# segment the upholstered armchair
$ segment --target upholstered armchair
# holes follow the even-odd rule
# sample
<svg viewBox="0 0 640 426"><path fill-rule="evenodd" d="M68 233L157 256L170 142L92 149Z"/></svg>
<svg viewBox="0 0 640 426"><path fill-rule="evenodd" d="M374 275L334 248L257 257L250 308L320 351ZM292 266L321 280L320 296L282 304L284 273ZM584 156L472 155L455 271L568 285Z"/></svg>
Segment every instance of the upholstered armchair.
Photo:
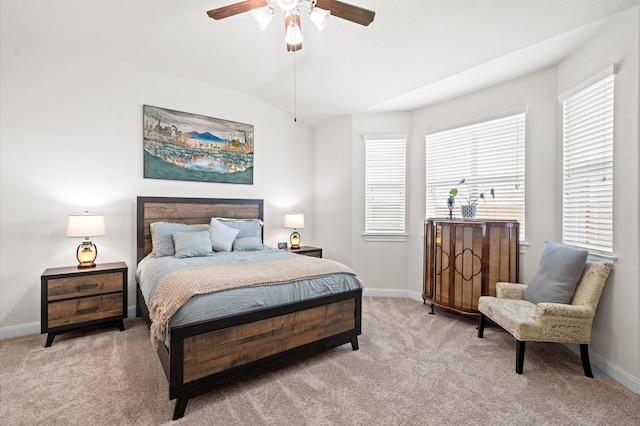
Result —
<svg viewBox="0 0 640 426"><path fill-rule="evenodd" d="M508 332L516 339L516 373L522 374L525 354L525 342L530 341L570 343L580 344L581 359L585 376L593 378L590 365L588 347L591 337L592 324L601 294L612 267L611 263L586 263L569 303L534 303L524 298L528 285L501 282L496 284L496 297L484 296L479 298L478 308L480 312L478 331L478 337L483 338L486 317Z"/></svg>

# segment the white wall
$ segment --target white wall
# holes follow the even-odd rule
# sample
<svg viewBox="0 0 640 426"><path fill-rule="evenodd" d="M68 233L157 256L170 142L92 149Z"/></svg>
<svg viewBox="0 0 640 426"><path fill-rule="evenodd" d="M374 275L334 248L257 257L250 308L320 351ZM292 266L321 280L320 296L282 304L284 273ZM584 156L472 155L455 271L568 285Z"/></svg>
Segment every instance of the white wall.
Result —
<svg viewBox="0 0 640 426"><path fill-rule="evenodd" d="M65 238L67 215L87 210L105 215L107 236L93 238L99 249L98 262L125 261L129 266L129 306L135 305L135 196L159 196L263 198L265 202L265 243L274 246L279 241L288 241L289 230L282 228L284 213L293 210L305 213L306 225L302 235L306 243L314 243L314 146L312 128L250 96L110 60L98 55L80 55L62 45L48 44L46 33L35 37L18 37L3 32L1 37L0 139L1 143L0 286L0 337L39 331L40 311L40 276L46 268L75 265L75 249L80 240ZM142 174L142 108L144 104L253 124L255 132L254 185L242 185L143 179ZM303 173L292 174L293 164Z"/></svg>
<svg viewBox="0 0 640 426"><path fill-rule="evenodd" d="M606 31L562 62L558 69L558 92L561 93L581 83L611 64L618 64L619 72L615 78L614 131L614 254L618 256L613 272L603 292L594 323L591 348L596 357L606 360L613 365L608 368L621 371L607 371L612 374L628 375L636 378L636 392L640 392L640 322L640 215L637 208L640 204L639 139L639 90L640 8L636 7L626 12Z"/></svg>

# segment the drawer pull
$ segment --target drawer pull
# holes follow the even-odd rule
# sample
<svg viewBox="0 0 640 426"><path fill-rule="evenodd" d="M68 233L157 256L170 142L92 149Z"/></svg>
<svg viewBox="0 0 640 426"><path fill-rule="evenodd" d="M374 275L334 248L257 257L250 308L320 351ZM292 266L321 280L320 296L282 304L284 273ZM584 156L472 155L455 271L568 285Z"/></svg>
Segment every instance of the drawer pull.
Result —
<svg viewBox="0 0 640 426"><path fill-rule="evenodd" d="M97 311L99 307L97 304L96 306L94 306L82 309L77 309L76 312L78 314L83 314L92 313Z"/></svg>
<svg viewBox="0 0 640 426"><path fill-rule="evenodd" d="M81 284L77 286L77 290L82 291L93 289L98 287L99 284L97 283L93 283L91 284Z"/></svg>

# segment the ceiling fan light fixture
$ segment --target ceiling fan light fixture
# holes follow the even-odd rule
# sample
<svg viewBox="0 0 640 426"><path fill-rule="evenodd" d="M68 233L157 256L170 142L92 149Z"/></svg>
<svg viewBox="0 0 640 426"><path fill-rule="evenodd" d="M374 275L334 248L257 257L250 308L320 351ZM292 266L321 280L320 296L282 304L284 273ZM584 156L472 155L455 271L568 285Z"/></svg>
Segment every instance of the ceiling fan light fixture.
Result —
<svg viewBox="0 0 640 426"><path fill-rule="evenodd" d="M283 10L289 12L287 11L291 11L297 7L300 2L300 0L276 0L277 5Z"/></svg>
<svg viewBox="0 0 640 426"><path fill-rule="evenodd" d="M313 7L309 12L309 17L312 23L316 26L319 31L322 31L325 27L329 19L330 15L330 11L322 9L317 7Z"/></svg>
<svg viewBox="0 0 640 426"><path fill-rule="evenodd" d="M285 25L286 31L285 40L288 45L292 45L294 46L301 45L303 38L301 31L300 16L297 10L286 12L285 17Z"/></svg>
<svg viewBox="0 0 640 426"><path fill-rule="evenodd" d="M264 31L273 18L274 14L274 10L271 7L267 6L265 7L251 10L252 15L259 27L261 31Z"/></svg>

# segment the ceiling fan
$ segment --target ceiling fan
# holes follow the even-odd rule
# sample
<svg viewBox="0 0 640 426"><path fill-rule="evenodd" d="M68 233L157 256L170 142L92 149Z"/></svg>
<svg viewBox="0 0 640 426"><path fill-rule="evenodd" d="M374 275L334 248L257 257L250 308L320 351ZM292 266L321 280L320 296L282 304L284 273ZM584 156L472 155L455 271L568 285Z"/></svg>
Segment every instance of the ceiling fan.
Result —
<svg viewBox="0 0 640 426"><path fill-rule="evenodd" d="M375 12L336 0L247 0L208 11L208 17L218 20L246 12L251 11L260 28L264 30L273 17L276 9L284 10L285 22L287 51L294 52L301 49L303 39L301 31L300 8L305 8L310 19L319 30L323 29L330 15L332 15L365 26L369 25L374 20Z"/></svg>

